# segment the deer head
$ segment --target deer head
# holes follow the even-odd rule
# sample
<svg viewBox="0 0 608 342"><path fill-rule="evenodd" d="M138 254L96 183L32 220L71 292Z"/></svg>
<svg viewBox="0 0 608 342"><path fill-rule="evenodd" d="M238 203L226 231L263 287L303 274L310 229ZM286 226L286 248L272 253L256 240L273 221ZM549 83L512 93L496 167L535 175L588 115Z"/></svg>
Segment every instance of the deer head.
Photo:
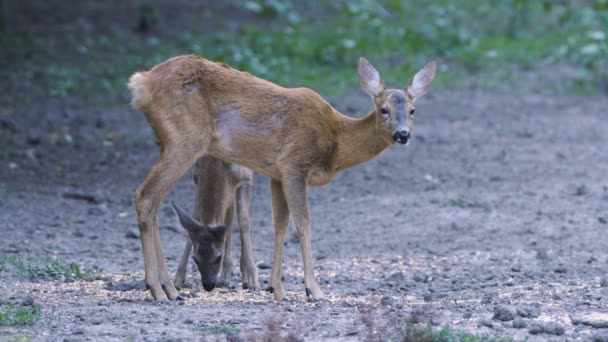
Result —
<svg viewBox="0 0 608 342"><path fill-rule="evenodd" d="M207 291L212 291L215 287L222 263L224 242L226 238L227 230L225 226L218 226L212 227L203 225L190 216L181 208L173 202L171 202L178 216L181 225L187 232L192 243L193 249L193 259L196 264L201 275L203 288Z"/></svg>
<svg viewBox="0 0 608 342"><path fill-rule="evenodd" d="M377 131L381 138L390 143L396 142L402 144L407 144L413 131L414 112L415 110L414 104L416 100L424 95L429 89L432 81L435 75L436 67L434 61L428 64L418 72L403 89L385 89L383 81L378 72L364 57L359 60L358 71L361 85L364 91L371 96L375 105L375 111L377 116L376 125Z"/></svg>

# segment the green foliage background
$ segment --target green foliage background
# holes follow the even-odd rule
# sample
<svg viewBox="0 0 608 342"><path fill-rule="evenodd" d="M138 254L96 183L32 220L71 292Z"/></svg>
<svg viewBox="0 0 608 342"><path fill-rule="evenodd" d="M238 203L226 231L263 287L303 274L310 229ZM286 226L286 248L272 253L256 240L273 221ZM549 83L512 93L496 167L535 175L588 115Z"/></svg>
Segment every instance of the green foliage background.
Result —
<svg viewBox="0 0 608 342"><path fill-rule="evenodd" d="M132 72L152 66L172 56L194 52L212 60L225 61L233 66L286 86L309 86L325 94L337 95L357 85L355 67L359 56L365 56L378 68L389 85L397 87L407 82L413 73L433 58L440 62L439 84L505 88L513 86L555 91L565 91L585 94L599 90L606 86L608 47L606 37L608 25L608 0L570 0L554 1L498 0L484 1L462 0L408 0L295 1L289 0L226 1L220 4L204 1L196 8L184 8L166 1L140 1L130 8L113 2L83 1L70 5L71 21L87 29L62 29L59 24L41 32L16 29L22 23L11 19L14 9L4 4L0 35L2 51L7 61L0 70L0 90L9 95L0 101L10 105L33 101L67 101L84 100L99 103L112 103L125 94L125 82ZM66 1L31 1L34 8L51 16L66 9ZM537 74L533 82L522 82L521 74Z"/></svg>

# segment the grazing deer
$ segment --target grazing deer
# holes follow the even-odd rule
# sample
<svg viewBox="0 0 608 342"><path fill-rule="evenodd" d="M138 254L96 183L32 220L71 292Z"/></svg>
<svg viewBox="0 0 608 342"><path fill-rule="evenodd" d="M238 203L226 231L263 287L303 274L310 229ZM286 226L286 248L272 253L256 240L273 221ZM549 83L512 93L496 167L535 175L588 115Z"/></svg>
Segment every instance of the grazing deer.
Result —
<svg viewBox="0 0 608 342"><path fill-rule="evenodd" d="M307 185L319 186L328 184L337 172L372 159L393 143L408 144L413 126L414 102L426 93L430 87L436 68L433 62L421 69L403 89L385 89L383 81L374 67L364 58L360 59L358 69L361 84L365 92L372 97L374 108L366 117L356 119L341 114L316 93L308 88L287 89L247 73L236 70L225 64L212 62L197 56L189 55L172 58L144 72L135 73L129 80L129 87L133 95L131 106L145 114L161 145L160 157L143 183L136 191L135 198L144 256L145 281L155 299L176 299L178 294L169 277L160 240L157 219L158 208L165 194L200 156L208 154L228 162L245 166L270 177L275 235L273 262L270 285L276 301L285 297L281 274L285 233L291 216L299 237L304 268L306 294L314 300L323 300L323 294L314 275L310 233L310 219L307 195Z"/></svg>
<svg viewBox="0 0 608 342"><path fill-rule="evenodd" d="M232 231L232 222L235 210L235 203L238 222L240 228L241 250L240 266L242 277L242 288L260 289L251 243L249 218L250 198L251 190L253 183L253 173L250 169L223 161L210 155L206 155L198 159L195 164L193 174L193 179L195 186L195 200L194 217L189 216L186 212L174 203L174 207L182 226L188 232L188 239L178 268L174 278L174 284L177 289L182 288L186 279L188 263L192 249L194 252L193 258L200 272L203 288L207 291L214 290L219 274L219 283L226 284L230 282L233 269L233 265L231 249Z"/></svg>

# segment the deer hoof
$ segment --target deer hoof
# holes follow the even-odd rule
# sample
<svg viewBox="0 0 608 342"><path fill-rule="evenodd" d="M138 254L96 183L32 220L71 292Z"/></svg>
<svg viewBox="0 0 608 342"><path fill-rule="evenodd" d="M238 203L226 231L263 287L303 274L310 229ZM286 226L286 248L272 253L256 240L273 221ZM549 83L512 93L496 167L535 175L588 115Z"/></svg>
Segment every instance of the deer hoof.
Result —
<svg viewBox="0 0 608 342"><path fill-rule="evenodd" d="M270 293L274 293L274 287L270 286L266 288L265 291L269 292Z"/></svg>

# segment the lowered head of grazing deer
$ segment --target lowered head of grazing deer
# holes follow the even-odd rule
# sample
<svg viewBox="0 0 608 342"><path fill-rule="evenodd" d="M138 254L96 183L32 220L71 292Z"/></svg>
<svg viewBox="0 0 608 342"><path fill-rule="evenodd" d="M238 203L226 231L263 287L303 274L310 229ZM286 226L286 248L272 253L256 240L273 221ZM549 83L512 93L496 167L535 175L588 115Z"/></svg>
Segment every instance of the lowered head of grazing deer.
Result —
<svg viewBox="0 0 608 342"><path fill-rule="evenodd" d="M380 137L382 137L390 144L394 142L401 144L408 144L413 131L414 111L415 111L414 104L415 100L425 94L429 89L436 70L435 62L431 62L418 72L406 86L404 89L385 89L384 83L376 69L364 58L360 58L358 69L362 89L373 98L376 113L379 119L377 122L377 129Z"/></svg>
<svg viewBox="0 0 608 342"><path fill-rule="evenodd" d="M193 259L201 275L203 288L207 291L211 291L215 288L222 263L222 254L225 242L227 230L226 226L207 226L200 223L190 216L180 207L172 202L172 204L178 216L181 225L187 232L193 248Z"/></svg>

